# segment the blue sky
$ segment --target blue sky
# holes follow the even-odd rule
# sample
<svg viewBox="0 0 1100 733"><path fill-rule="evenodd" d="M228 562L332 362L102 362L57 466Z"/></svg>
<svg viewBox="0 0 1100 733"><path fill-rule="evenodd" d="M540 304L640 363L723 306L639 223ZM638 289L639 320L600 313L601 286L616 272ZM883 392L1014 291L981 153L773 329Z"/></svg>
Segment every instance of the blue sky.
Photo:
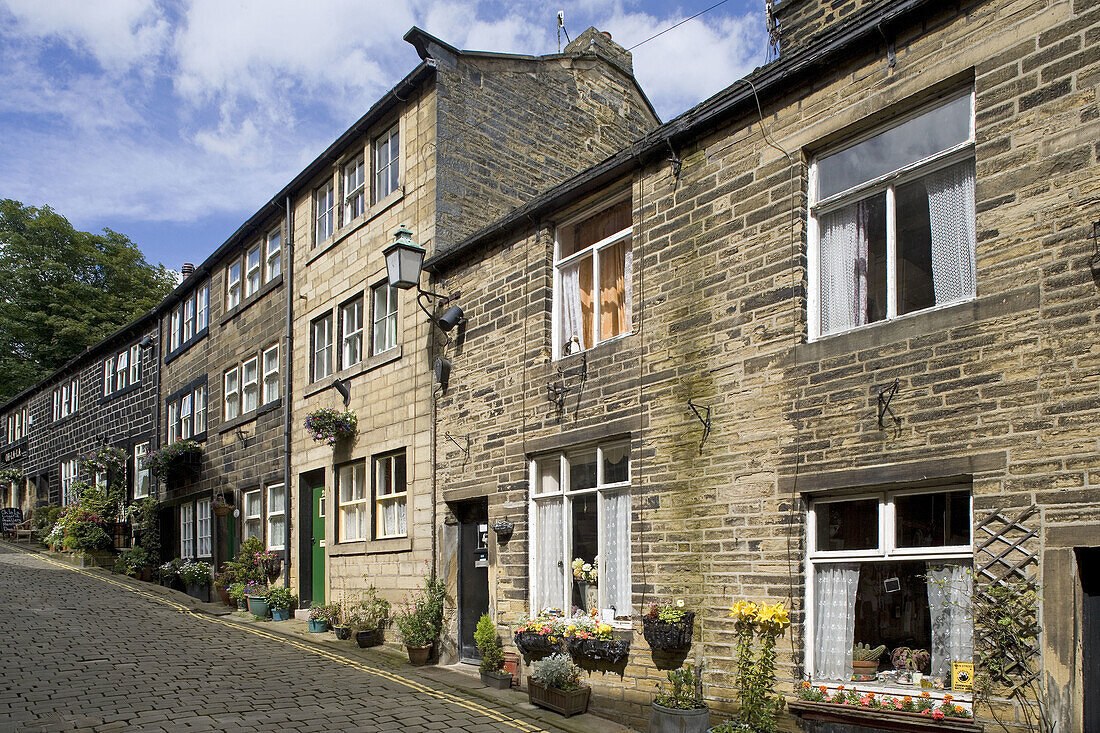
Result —
<svg viewBox="0 0 1100 733"><path fill-rule="evenodd" d="M182 261L200 262L420 60L401 36L414 24L460 48L525 53L549 53L557 50L556 12L564 9L566 30L574 37L590 25L608 31L627 48L713 4L718 0L686 0L682 2L566 0L557 3L460 0L252 0L0 0L0 195L34 205L50 205L81 229L96 231L106 227L128 234L152 260L178 270ZM719 7L633 50L636 76L666 122L765 61L764 0L728 0Z"/></svg>

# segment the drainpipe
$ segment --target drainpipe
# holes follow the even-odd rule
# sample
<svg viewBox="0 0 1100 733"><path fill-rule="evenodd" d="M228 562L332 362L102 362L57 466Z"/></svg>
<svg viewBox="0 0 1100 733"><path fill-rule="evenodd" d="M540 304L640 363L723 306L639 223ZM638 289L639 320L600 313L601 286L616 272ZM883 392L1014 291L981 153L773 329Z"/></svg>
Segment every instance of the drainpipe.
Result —
<svg viewBox="0 0 1100 733"><path fill-rule="evenodd" d="M292 334L293 312L293 229L291 203L289 194L285 201L286 240L284 246L284 285L286 305L285 327L286 342L285 353L281 355L285 363L284 418L284 519L285 523L283 560L284 570L284 586L290 587L290 564L292 502L291 471L291 430L292 426L291 403L293 338Z"/></svg>

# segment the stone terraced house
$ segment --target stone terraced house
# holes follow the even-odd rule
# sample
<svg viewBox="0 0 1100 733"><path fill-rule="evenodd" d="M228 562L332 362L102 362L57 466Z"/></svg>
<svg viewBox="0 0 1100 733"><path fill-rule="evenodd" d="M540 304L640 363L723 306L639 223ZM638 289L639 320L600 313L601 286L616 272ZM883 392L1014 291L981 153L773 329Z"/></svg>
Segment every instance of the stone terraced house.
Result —
<svg viewBox="0 0 1100 733"><path fill-rule="evenodd" d="M598 607L632 646L622 665L586 664L597 709L644 729L657 683L684 660L704 663L705 697L720 712L737 707L730 604L739 599L788 604L794 622L779 646L779 686L850 684L853 643L929 649L928 675L951 687L952 662L971 660L975 642L966 600L994 579L1033 576L1042 584L1041 683L1058 730L1100 730L1096 548L1100 545L1100 263L1096 242L1100 203L1100 5L1092 0L972 2L786 0L774 6L780 57L616 154L455 244L440 242L425 264L443 293L457 292L468 323L461 343L448 350L450 382L434 396L440 552L461 624L481 538L464 524L474 503L502 533L488 532L488 601L503 632L544 608ZM639 617L646 604L680 598L696 613L692 650L673 658L647 648ZM783 727L845 732L868 720L855 713L826 724L812 708L794 703ZM1025 710L996 697L978 716L1021 731ZM569 569L574 558L599 565L597 597L583 593ZM954 700L969 707L970 692L953 688ZM869 688L917 695L913 686Z"/></svg>

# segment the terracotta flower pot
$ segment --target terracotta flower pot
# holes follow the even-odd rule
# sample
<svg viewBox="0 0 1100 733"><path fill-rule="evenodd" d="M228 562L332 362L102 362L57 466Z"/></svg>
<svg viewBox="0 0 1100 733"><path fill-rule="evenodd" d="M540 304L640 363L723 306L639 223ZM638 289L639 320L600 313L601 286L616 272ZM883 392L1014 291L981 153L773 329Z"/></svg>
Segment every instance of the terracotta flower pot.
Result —
<svg viewBox="0 0 1100 733"><path fill-rule="evenodd" d="M422 666L427 664L432 649L432 645L420 646L407 646L407 652L411 664L415 666Z"/></svg>

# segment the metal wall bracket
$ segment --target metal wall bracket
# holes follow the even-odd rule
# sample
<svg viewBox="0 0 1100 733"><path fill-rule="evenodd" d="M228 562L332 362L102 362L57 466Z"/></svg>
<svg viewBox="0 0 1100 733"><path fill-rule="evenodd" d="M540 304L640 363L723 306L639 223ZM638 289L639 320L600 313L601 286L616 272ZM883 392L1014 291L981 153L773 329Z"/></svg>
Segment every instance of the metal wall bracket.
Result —
<svg viewBox="0 0 1100 733"><path fill-rule="evenodd" d="M699 446L699 451L702 455L704 445L710 434L711 430L711 414L712 408L709 406L696 406L689 397L688 402L689 408L693 411L696 417L703 424L703 431ZM705 414L700 411L705 409Z"/></svg>
<svg viewBox="0 0 1100 733"><path fill-rule="evenodd" d="M900 424L900 420L892 410L890 406L891 401L896 394L900 387L900 380L896 378L893 384L886 389L882 390L878 393L878 424L880 429L885 429L884 418L887 413L892 417L896 424Z"/></svg>
<svg viewBox="0 0 1100 733"><path fill-rule="evenodd" d="M465 447L454 437L449 433L444 433L444 438L448 440L456 446L459 450L463 452L465 459L469 458L471 442L471 438L468 433L465 437L466 446Z"/></svg>

